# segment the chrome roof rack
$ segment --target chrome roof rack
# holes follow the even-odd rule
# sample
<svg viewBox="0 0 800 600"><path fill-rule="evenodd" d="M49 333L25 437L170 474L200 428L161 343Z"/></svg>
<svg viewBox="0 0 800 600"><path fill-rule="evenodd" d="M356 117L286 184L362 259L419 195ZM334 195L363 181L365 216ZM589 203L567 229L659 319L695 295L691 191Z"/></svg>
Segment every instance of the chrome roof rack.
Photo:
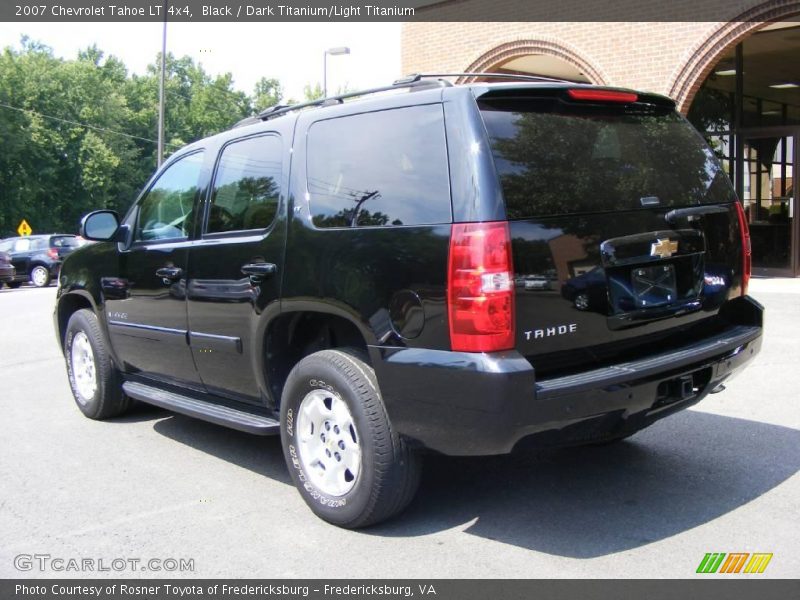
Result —
<svg viewBox="0 0 800 600"><path fill-rule="evenodd" d="M490 79L501 79L506 80L546 82L565 83L578 83L569 80L532 75L505 73L467 72L463 73L437 73L433 74L423 73L412 74L397 80L394 84L407 84L431 78L456 77L480 77Z"/></svg>
<svg viewBox="0 0 800 600"><path fill-rule="evenodd" d="M420 73L412 74L396 80L390 85L350 92L333 96L329 96L306 102L289 105L277 104L262 111L257 115L245 118L235 124L234 128L272 119L290 112L307 108L327 106L341 104L346 100L358 97L406 88L411 90L435 87L450 87L454 83L442 78L449 77L480 77L490 79L499 79L515 81L525 81L567 83L577 83L568 80L521 74L499 73L467 72L469 73L444 73L438 74Z"/></svg>
<svg viewBox="0 0 800 600"><path fill-rule="evenodd" d="M400 89L411 88L449 87L453 84L445 80L425 81L419 79L407 82L399 80L390 85L350 92L318 99L307 102L290 105L277 105L270 107L259 113L256 118L250 117L240 122L242 124L266 120L297 110L313 107L320 107L341 104L348 99Z"/></svg>

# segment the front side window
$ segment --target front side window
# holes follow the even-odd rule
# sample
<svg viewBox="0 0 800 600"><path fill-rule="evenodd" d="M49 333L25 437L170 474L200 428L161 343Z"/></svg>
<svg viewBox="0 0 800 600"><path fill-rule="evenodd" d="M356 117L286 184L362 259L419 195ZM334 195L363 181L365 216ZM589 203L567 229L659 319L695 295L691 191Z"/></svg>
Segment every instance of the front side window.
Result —
<svg viewBox="0 0 800 600"><path fill-rule="evenodd" d="M343 117L317 122L310 128L308 136L307 171L310 205L313 222L317 227L351 227L435 224L451 222L449 178L442 105L422 105Z"/></svg>
<svg viewBox="0 0 800 600"><path fill-rule="evenodd" d="M194 218L194 204L198 189L199 179L203 161L203 152L198 152L182 158L168 167L159 177L140 203L138 223L136 227L135 240L142 241L164 240L186 238L190 233Z"/></svg>
<svg viewBox="0 0 800 600"><path fill-rule="evenodd" d="M28 238L22 238L15 241L13 247L13 252L26 252L32 249L35 249L35 242Z"/></svg>
<svg viewBox="0 0 800 600"><path fill-rule="evenodd" d="M280 137L272 135L246 139L227 145L222 152L216 174L206 228L206 233L222 233L234 231L264 229L270 226L276 216L280 193L280 179L282 163L282 145Z"/></svg>

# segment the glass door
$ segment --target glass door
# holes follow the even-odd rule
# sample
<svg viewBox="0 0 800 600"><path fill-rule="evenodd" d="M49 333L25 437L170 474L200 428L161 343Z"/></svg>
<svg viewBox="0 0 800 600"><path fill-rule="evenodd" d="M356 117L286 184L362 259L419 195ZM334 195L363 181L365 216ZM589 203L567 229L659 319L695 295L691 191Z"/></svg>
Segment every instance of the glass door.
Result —
<svg viewBox="0 0 800 600"><path fill-rule="evenodd" d="M794 177L797 153L797 131L771 134L742 132L743 149L741 165L742 171L741 190L737 190L742 198L750 229L752 248L752 262L754 274L792 276L797 274L797 221L798 195Z"/></svg>

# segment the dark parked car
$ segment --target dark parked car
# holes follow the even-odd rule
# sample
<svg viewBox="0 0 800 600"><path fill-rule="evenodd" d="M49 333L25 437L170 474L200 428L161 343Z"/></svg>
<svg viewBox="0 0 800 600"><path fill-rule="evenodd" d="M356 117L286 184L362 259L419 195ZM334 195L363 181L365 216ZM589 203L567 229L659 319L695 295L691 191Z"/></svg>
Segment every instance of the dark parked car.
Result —
<svg viewBox="0 0 800 600"><path fill-rule="evenodd" d="M10 255L6 252L0 251L0 287L5 283L13 283L16 274L16 270L11 261Z"/></svg>
<svg viewBox="0 0 800 600"><path fill-rule="evenodd" d="M16 274L13 281L7 283L11 287L18 287L23 283L30 281L37 287L47 287L53 278L57 277L63 260L81 245L77 236L66 234L49 234L10 238L0 241L0 251L9 253L16 270Z"/></svg>
<svg viewBox="0 0 800 600"><path fill-rule="evenodd" d="M561 288L562 296L573 304L576 309L584 311L589 310L606 311L609 305L608 298L608 281L604 269L599 266L568 280Z"/></svg>
<svg viewBox="0 0 800 600"><path fill-rule="evenodd" d="M459 85L417 76L384 88L293 107L274 107L224 133L191 144L168 159L121 220L109 210L85 216L81 235L101 242L82 248L64 261L54 320L76 404L89 419L120 416L135 399L254 434L280 434L289 472L304 500L319 517L343 527L363 527L399 513L413 497L419 480L421 452L426 449L452 455L504 454L523 442L542 446L617 441L718 391L759 352L763 308L747 295L750 267L748 229L731 184L714 154L667 97L556 81ZM514 282L514 273L528 273L532 265L565 279L568 268L597 269L598 286L608 286L603 312L580 311L559 294L531 293Z"/></svg>

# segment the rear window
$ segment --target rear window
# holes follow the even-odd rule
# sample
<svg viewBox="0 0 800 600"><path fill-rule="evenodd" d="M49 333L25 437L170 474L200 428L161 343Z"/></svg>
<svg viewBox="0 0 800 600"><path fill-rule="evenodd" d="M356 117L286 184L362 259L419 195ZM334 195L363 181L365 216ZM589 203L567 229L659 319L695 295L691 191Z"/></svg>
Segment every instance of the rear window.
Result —
<svg viewBox="0 0 800 600"><path fill-rule="evenodd" d="M57 237L52 237L50 241L51 247L58 248L77 248L80 244L79 240L74 236L59 236Z"/></svg>
<svg viewBox="0 0 800 600"><path fill-rule="evenodd" d="M617 106L585 108L552 100L515 99L486 100L479 105L491 142L496 168L502 185L508 219L587 212L617 211L647 207L668 207L727 202L735 200L731 185L716 157L689 123L672 110L648 108L639 110Z"/></svg>
<svg viewBox="0 0 800 600"><path fill-rule="evenodd" d="M317 122L310 129L308 135L307 170L309 198L313 222L317 227L349 227L436 224L451 221L449 178L442 106L437 104L394 109L343 117Z"/></svg>

